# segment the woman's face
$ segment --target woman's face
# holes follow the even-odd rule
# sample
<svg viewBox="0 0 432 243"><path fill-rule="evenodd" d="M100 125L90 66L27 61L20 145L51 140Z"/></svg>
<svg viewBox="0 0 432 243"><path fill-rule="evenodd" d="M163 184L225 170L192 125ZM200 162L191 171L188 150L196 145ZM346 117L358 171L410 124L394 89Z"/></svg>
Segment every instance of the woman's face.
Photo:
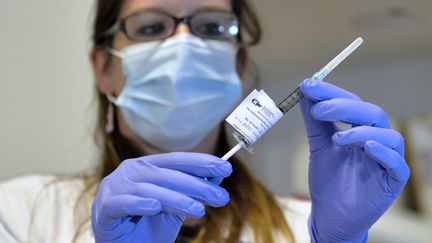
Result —
<svg viewBox="0 0 432 243"><path fill-rule="evenodd" d="M144 11L147 9L163 11L179 18L189 15L201 9L214 9L231 11L231 0L175 0L177 1L169 0L125 0L120 15L120 19L122 19L137 12ZM113 81L112 86L113 90L111 92L118 95L124 86L126 79L122 73L121 59L114 57L110 67ZM129 46L134 44L134 42L127 39L127 38L122 32L118 32L114 37L113 45L113 49L117 50L121 50ZM186 24L182 23L178 25L175 34L176 35L190 31Z"/></svg>
<svg viewBox="0 0 432 243"><path fill-rule="evenodd" d="M159 10L180 18L190 15L202 9L213 9L231 11L231 0L141 0L125 0L120 13L119 20L135 13L147 10ZM122 59L112 56L108 59L106 53L100 50L93 50L91 58L93 63L98 89L103 94L112 94L117 97L125 85L126 78L123 74L122 69ZM119 129L122 134L133 142L146 153L154 153L159 152L157 148L153 148L135 134L132 131L125 123L120 112L118 112L118 121ZM204 148L194 148L193 151L202 152L211 152L211 148L215 146L218 135L219 128L215 128L206 138L203 144L199 145ZM112 48L119 51L135 43L127 38L123 32L117 32L114 37ZM189 32L188 26L184 23L180 23L174 33L174 35Z"/></svg>

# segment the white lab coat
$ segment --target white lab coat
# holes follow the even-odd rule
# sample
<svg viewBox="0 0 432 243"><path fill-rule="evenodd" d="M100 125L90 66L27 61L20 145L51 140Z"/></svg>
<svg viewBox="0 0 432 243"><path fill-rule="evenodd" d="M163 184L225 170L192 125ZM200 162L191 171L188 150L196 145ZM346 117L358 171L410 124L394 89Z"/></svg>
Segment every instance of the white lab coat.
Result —
<svg viewBox="0 0 432 243"><path fill-rule="evenodd" d="M79 224L89 218L92 198L83 199L79 207L75 208L75 203L81 191L84 187L84 180L77 178L57 180L54 175L33 175L31 176L18 177L0 184L0 243L15 243L20 242L33 243L46 243L51 242L60 243L68 243L72 241ZM310 242L307 226L307 220L310 210L310 203L305 202L288 198L277 198L283 210L288 223L294 235L297 243ZM77 242L81 243L88 242L94 242L94 239L89 220L83 227L83 231L79 236ZM253 237L249 228L246 226L242 233L241 242L253 242ZM283 240L277 240L277 242L283 242Z"/></svg>

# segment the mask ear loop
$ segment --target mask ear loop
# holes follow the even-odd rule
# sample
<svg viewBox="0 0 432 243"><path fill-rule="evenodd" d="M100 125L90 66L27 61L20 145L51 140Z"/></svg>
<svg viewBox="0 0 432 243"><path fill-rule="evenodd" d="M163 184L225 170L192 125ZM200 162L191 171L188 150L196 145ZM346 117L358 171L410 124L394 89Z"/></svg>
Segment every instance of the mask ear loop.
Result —
<svg viewBox="0 0 432 243"><path fill-rule="evenodd" d="M106 96L107 99L109 104L108 105L107 113L106 118L105 132L108 134L110 134L113 132L114 128L114 105L116 101L116 98L110 93L109 92ZM107 52L110 53L110 54L120 58L123 58L123 53L121 52L111 48L107 48Z"/></svg>
<svg viewBox="0 0 432 243"><path fill-rule="evenodd" d="M123 59L123 53L121 51L117 51L117 50L110 48L108 48L106 49L109 54L110 52L110 54Z"/></svg>
<svg viewBox="0 0 432 243"><path fill-rule="evenodd" d="M105 132L108 134L110 134L113 132L114 128L114 105L116 101L116 98L110 93L109 92L106 96L107 99L109 104L108 105L107 113L106 118ZM120 58L123 58L123 53L114 49L110 48L106 48L107 52L110 53L110 54Z"/></svg>
<svg viewBox="0 0 432 243"><path fill-rule="evenodd" d="M114 107L113 103L115 103L115 98L111 95L113 94L107 94L106 96L108 100L108 106L106 118L105 132L108 134L110 134L113 132L114 128Z"/></svg>

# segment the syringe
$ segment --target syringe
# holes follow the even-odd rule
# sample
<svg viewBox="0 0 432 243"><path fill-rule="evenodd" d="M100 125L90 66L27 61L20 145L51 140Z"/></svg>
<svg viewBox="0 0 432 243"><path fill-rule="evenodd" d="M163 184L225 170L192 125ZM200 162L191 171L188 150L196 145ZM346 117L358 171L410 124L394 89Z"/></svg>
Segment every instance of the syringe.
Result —
<svg viewBox="0 0 432 243"><path fill-rule="evenodd" d="M322 80L335 68L345 59L356 49L363 43L363 38L359 37L347 47L319 71L312 76L313 79ZM284 114L285 114L299 102L303 95L301 92L300 87L299 87L286 97L278 106L279 110ZM222 159L227 160L231 157L243 147L247 144L243 141L241 141L222 157Z"/></svg>

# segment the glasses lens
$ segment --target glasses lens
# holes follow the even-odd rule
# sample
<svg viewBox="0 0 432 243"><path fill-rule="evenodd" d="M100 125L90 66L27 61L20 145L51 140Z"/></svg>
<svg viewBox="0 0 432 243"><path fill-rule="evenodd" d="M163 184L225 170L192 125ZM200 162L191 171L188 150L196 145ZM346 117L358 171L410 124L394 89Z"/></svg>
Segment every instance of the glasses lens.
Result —
<svg viewBox="0 0 432 243"><path fill-rule="evenodd" d="M238 35L239 31L239 26L238 21L236 17L233 13L227 12L215 11L210 12L205 12L199 13L193 16L190 21L192 32L198 36L203 38L216 39L230 39L234 38Z"/></svg>
<svg viewBox="0 0 432 243"><path fill-rule="evenodd" d="M149 41L161 39L166 38L171 35L175 25L174 20L170 17L161 13L147 12L143 12L138 14L133 15L127 18L125 22L125 31L128 37L134 40L143 41Z"/></svg>

